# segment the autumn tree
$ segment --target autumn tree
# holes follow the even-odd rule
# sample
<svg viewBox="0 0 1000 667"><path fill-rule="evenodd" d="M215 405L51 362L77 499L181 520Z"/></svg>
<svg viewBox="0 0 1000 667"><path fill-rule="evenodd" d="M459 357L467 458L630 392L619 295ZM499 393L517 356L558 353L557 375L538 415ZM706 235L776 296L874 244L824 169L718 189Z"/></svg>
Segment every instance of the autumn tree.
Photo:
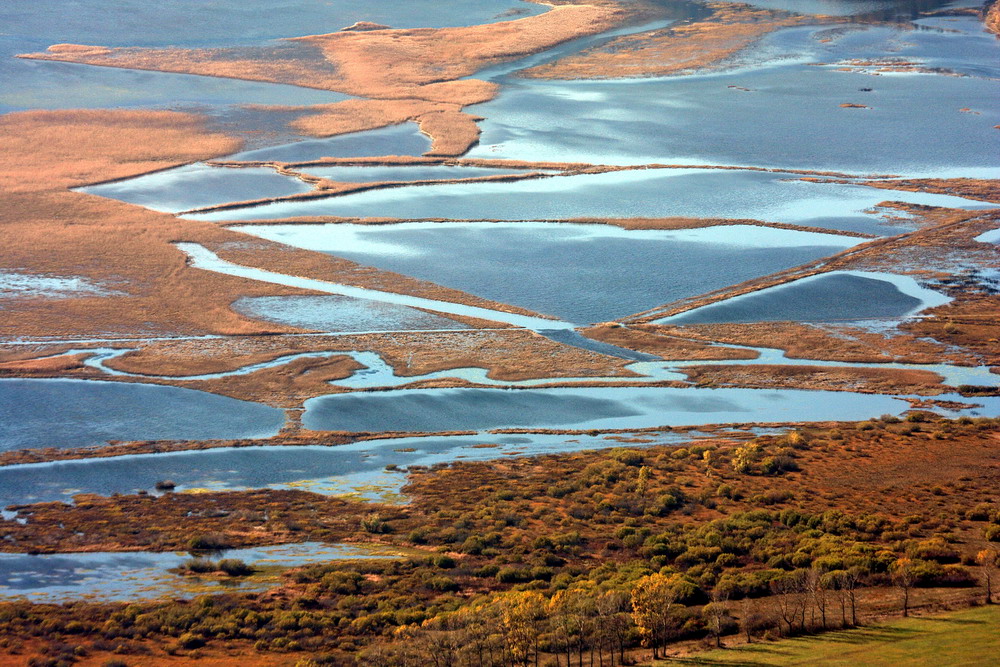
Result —
<svg viewBox="0 0 1000 667"><path fill-rule="evenodd" d="M598 623L598 635L600 639L599 647L607 643L611 666L614 667L616 651L617 650L619 664L625 664L625 649L629 631L628 611L630 600L626 593L616 590L608 590L597 597L595 606ZM599 653L600 664L603 664L602 648L599 648Z"/></svg>
<svg viewBox="0 0 1000 667"><path fill-rule="evenodd" d="M504 650L511 665L527 665L533 655L537 661L538 650L539 622L545 617L546 599L538 593L529 591L511 591L500 596L495 600L499 613L499 628L504 644Z"/></svg>
<svg viewBox="0 0 1000 667"><path fill-rule="evenodd" d="M762 612L760 600L746 595L741 602L741 608L739 622L740 628L744 634L748 644L752 642L752 636L764 623L765 617Z"/></svg>
<svg viewBox="0 0 1000 667"><path fill-rule="evenodd" d="M576 588L557 591L549 601L547 612L556 636L558 636L566 654L566 663L568 667L572 664L572 655L575 648L581 664L587 644L587 637L591 630L590 621L595 612L593 598L590 592Z"/></svg>
<svg viewBox="0 0 1000 667"><path fill-rule="evenodd" d="M660 647L664 646L670 637L673 624L671 613L677 598L676 584L679 580L679 574L668 575L654 573L638 580L631 591L632 618L642 639L643 645L652 648L654 661L660 657Z"/></svg>
<svg viewBox="0 0 1000 667"><path fill-rule="evenodd" d="M903 557L896 560L890 568L891 577L894 584L900 591L903 597L903 616L907 618L909 611L909 602L910 592L916 582L917 578L914 563L910 558Z"/></svg>
<svg viewBox="0 0 1000 667"><path fill-rule="evenodd" d="M986 590L986 604L993 604L992 584L996 574L996 568L999 561L1000 563L1000 554L996 551L992 549L983 549L976 554L976 563L982 567Z"/></svg>

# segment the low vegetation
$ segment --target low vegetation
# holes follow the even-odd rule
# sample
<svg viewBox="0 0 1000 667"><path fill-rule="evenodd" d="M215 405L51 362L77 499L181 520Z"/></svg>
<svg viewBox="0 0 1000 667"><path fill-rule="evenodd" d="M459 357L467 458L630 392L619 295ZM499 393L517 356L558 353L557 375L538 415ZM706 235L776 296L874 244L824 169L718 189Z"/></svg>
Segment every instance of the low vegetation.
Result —
<svg viewBox="0 0 1000 667"><path fill-rule="evenodd" d="M206 596L190 601L54 605L7 603L0 607L0 644L7 655L57 652L60 646L147 656L247 655L292 660L308 654L315 664L462 665L565 664L581 660L613 665L675 653L678 641L793 636L853 626L878 618L948 605L980 603L996 596L1000 519L995 448L1000 425L991 419L946 421L922 412L903 420L891 417L854 424L830 424L740 441L719 437L677 446L626 448L479 463L469 462L411 471L409 506L370 506L295 492L249 492L212 495L210 506L252 497L294 539L332 539L330 512L339 511L338 539L361 539L418 547L427 555L386 561L337 561L291 570L282 587L267 593ZM184 493L161 497L119 496L88 508L44 506L70 532L86 532L98 524L125 548L140 524L169 520L169 508L187 513ZM237 512L224 517L212 530L187 536L189 548L217 548L239 542L248 516ZM188 570L241 576L245 563L196 559L185 564ZM142 514L129 514L132 500L143 502ZM20 535L22 547L33 523L31 518Z"/></svg>

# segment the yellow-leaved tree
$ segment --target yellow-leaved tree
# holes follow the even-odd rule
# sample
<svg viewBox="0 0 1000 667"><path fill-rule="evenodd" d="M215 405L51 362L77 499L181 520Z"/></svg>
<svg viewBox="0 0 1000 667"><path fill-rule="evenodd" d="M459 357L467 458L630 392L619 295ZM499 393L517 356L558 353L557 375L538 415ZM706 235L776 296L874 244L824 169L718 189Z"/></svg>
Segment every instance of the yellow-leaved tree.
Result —
<svg viewBox="0 0 1000 667"><path fill-rule="evenodd" d="M676 586L680 578L678 574L665 575L660 573L654 573L638 580L631 591L632 618L640 634L644 646L652 648L654 660L660 657L660 649L669 641L674 629L674 620L671 613L677 600L677 591Z"/></svg>

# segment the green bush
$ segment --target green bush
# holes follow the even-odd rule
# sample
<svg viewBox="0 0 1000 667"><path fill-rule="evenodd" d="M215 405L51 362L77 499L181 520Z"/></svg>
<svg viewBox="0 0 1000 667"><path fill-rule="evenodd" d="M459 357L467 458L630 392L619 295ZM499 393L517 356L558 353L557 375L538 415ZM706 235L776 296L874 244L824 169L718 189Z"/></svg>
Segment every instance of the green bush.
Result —
<svg viewBox="0 0 1000 667"><path fill-rule="evenodd" d="M192 551L218 551L228 549L233 546L228 538L223 533L209 533L194 536L188 542L187 548Z"/></svg>
<svg viewBox="0 0 1000 667"><path fill-rule="evenodd" d="M246 576L251 574L255 571L253 567L239 559L227 558L219 561L218 566L221 571L230 576Z"/></svg>

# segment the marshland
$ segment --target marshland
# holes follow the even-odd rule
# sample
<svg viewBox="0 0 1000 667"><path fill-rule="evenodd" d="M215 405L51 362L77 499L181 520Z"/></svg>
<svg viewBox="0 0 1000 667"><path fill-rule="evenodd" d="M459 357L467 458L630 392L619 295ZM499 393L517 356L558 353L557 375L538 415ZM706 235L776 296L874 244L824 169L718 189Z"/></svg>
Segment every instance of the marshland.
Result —
<svg viewBox="0 0 1000 667"><path fill-rule="evenodd" d="M47 0L0 9L0 226L0 662L12 664L495 665L646 664L699 658L704 649L787 639L989 603L998 597L1000 414L1000 162L1000 4L975 0L781 1L645 0L290 2L145 3ZM996 632L995 615L976 616L982 638ZM954 662L946 638L937 665Z"/></svg>

